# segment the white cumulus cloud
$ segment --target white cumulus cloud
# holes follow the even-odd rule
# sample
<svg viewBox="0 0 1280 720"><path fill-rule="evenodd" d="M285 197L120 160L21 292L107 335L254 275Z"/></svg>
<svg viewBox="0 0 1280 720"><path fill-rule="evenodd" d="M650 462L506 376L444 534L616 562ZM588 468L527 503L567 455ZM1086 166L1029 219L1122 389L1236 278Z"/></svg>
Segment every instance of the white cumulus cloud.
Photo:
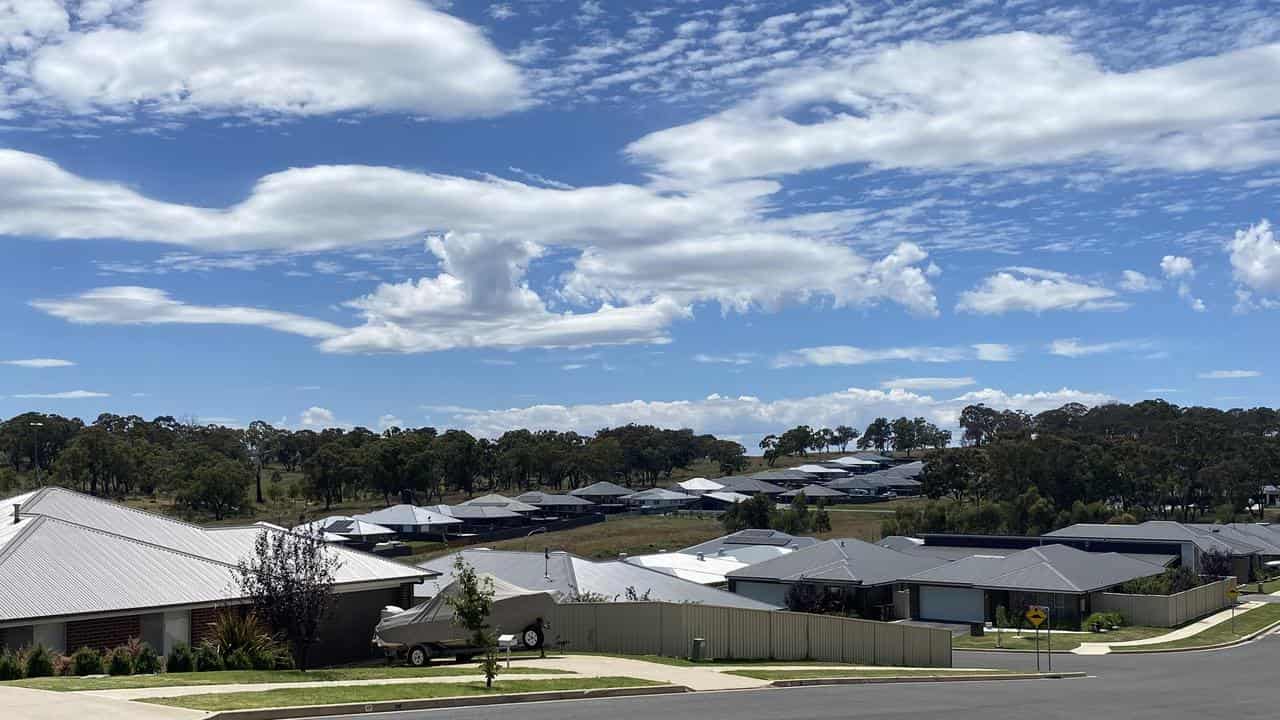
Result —
<svg viewBox="0 0 1280 720"><path fill-rule="evenodd" d="M1272 226L1269 221L1263 220L1247 229L1236 232L1234 238L1227 247L1235 280L1250 291L1264 295L1280 295L1280 243L1276 240Z"/></svg>
<svg viewBox="0 0 1280 720"><path fill-rule="evenodd" d="M341 0L150 0L140 5L132 22L126 24L88 24L32 51L28 69L33 89L86 115L97 108L153 107L168 114L188 112L261 112L292 115L316 115L350 111L401 112L444 118L495 115L524 107L530 102L520 73L476 27L414 0L361 0L357 10Z"/></svg>
<svg viewBox="0 0 1280 720"><path fill-rule="evenodd" d="M1059 310L1073 310L1080 311L1125 309L1128 304L1116 299L1116 291L1060 272L1024 267L1006 268L986 278L977 287L963 292L957 305L957 312L997 315L1015 311L1040 312Z"/></svg>
<svg viewBox="0 0 1280 720"><path fill-rule="evenodd" d="M318 406L312 406L300 413L299 419L299 423L302 427L315 429L320 428L334 427L336 423L335 415L332 411L326 408Z"/></svg>

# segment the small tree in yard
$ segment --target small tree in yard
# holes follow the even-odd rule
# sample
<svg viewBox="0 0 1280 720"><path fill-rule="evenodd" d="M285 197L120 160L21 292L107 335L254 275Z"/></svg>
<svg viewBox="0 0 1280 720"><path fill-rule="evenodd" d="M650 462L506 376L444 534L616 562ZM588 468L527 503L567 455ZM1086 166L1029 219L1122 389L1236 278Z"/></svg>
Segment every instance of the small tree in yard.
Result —
<svg viewBox="0 0 1280 720"><path fill-rule="evenodd" d="M287 642L296 667L305 672L309 647L319 639L320 625L331 608L335 576L341 562L328 549L319 530L311 532L283 532L264 529L256 538L254 556L237 564L237 578L242 592L252 603L254 612Z"/></svg>
<svg viewBox="0 0 1280 720"><path fill-rule="evenodd" d="M495 638L488 623L488 618L491 612L495 592L492 577L480 577L473 567L459 555L454 562L454 576L457 592L446 600L453 612L455 624L471 633L472 646L485 649L480 667L486 678L486 688L490 688L500 669Z"/></svg>

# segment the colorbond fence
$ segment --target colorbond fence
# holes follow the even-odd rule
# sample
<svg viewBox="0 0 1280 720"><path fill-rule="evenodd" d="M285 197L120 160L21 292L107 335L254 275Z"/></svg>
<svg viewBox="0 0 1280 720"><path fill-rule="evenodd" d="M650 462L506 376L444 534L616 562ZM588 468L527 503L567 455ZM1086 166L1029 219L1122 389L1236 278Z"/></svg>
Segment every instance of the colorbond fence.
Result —
<svg viewBox="0 0 1280 720"><path fill-rule="evenodd" d="M809 660L891 666L952 667L951 632L941 629L799 613L658 602L630 602L626 603L578 603L557 605L546 640L554 647L562 643L566 650L688 657L693 638L704 638L708 658L742 660L770 659L783 660Z"/></svg>
<svg viewBox="0 0 1280 720"><path fill-rule="evenodd" d="M1112 611L1121 613L1129 624L1156 627L1175 627L1226 608L1232 603L1227 592L1236 585L1235 578L1226 578L1178 594L1166 596L1152 595L1134 595L1114 593L1102 593L1095 597L1092 608L1096 611Z"/></svg>

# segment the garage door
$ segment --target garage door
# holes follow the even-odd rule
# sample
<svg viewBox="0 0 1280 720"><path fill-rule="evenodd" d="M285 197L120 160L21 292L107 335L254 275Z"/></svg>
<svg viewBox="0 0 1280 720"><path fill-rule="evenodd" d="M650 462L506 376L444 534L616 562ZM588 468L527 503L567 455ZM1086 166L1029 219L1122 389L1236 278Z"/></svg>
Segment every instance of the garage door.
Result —
<svg viewBox="0 0 1280 720"><path fill-rule="evenodd" d="M930 620L960 622L984 622L985 616L984 591L976 589L929 586L919 586L919 613L921 619Z"/></svg>

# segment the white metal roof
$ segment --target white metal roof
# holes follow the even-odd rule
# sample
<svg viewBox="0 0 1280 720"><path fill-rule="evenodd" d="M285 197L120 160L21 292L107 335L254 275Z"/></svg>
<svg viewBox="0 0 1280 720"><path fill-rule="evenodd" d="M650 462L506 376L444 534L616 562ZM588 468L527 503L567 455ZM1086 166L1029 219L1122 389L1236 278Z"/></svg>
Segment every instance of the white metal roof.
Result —
<svg viewBox="0 0 1280 720"><path fill-rule="evenodd" d="M239 599L233 575L236 563L251 556L259 533L285 531L265 524L238 527L206 528L59 488L47 488L21 497L20 523L0 527L0 623L31 618L117 611ZM335 575L340 592L343 585L391 582L417 582L425 576L420 569L338 546L330 548L341 562ZM19 498L0 501L9 506Z"/></svg>
<svg viewBox="0 0 1280 720"><path fill-rule="evenodd" d="M702 477L695 477L676 483L679 487L686 491L699 492L715 491L723 489L725 486L721 483Z"/></svg>
<svg viewBox="0 0 1280 720"><path fill-rule="evenodd" d="M460 520L423 507L409 504L400 504L354 516L355 519L382 525L409 526L429 527L437 525L460 524Z"/></svg>

